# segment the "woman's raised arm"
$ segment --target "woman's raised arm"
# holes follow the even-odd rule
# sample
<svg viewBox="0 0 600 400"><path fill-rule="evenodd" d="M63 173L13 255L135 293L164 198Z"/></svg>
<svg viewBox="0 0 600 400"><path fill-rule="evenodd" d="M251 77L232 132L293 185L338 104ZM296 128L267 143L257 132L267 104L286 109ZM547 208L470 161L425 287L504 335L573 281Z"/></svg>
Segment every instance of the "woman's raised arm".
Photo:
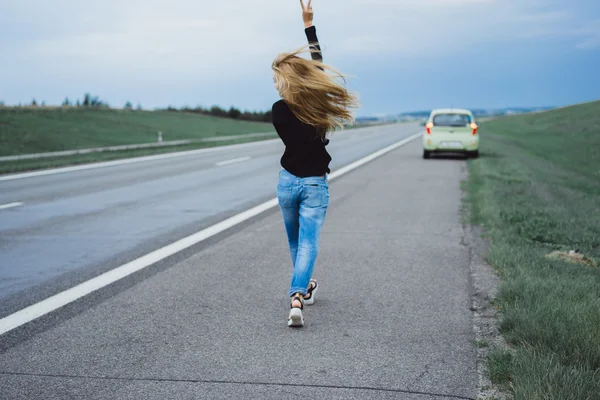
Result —
<svg viewBox="0 0 600 400"><path fill-rule="evenodd" d="M320 46L318 40L315 27L313 24L313 17L314 15L311 3L312 3L312 0L308 0L307 5L304 4L304 0L300 0L305 30L310 47L312 59L318 61L322 62L323 58Z"/></svg>

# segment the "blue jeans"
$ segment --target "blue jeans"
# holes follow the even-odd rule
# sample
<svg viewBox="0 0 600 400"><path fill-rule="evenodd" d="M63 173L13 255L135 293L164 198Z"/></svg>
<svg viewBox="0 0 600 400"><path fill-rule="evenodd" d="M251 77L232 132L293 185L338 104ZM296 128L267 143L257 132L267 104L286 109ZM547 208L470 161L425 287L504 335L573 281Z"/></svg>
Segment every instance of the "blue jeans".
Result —
<svg viewBox="0 0 600 400"><path fill-rule="evenodd" d="M329 194L327 177L313 177L299 178L283 169L279 175L279 179L277 192L279 205L281 210L288 238L290 252L294 269L289 292L290 297L296 293L306 294L313 271L318 251L318 245L321 229L324 222L329 202Z"/></svg>

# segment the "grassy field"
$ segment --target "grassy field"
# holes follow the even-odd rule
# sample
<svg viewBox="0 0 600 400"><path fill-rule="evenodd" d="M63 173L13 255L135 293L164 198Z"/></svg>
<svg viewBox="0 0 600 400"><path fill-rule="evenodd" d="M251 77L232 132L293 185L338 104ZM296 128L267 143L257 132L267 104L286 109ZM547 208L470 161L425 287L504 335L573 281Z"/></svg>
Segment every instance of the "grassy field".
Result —
<svg viewBox="0 0 600 400"><path fill-rule="evenodd" d="M124 110L72 108L14 108L0 107L0 156L100 147L116 145L137 144L157 142L157 131L163 132L163 140L198 139L217 136L265 132L275 132L271 124L240 121L188 113L136 111Z"/></svg>
<svg viewBox="0 0 600 400"><path fill-rule="evenodd" d="M468 185L468 200L471 204L473 222L484 226L490 241L488 260L503 278L496 304L501 314L500 330L510 346L509 350L498 350L491 353L489 364L492 379L512 391L516 399L529 400L555 399L559 400L600 399L600 267L593 265L600 261L600 101L548 112L503 118L484 123L481 132L481 158L470 162L470 177ZM578 250L585 258L581 264L547 257L554 251Z"/></svg>

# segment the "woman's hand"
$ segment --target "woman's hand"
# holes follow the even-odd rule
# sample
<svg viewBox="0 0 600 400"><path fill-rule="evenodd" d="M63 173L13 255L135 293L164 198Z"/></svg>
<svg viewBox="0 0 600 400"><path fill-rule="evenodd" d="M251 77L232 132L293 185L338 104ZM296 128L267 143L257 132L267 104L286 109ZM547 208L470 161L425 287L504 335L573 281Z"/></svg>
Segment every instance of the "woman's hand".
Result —
<svg viewBox="0 0 600 400"><path fill-rule="evenodd" d="M302 8L302 12L305 29L310 27L313 26L313 12L312 8L311 3L312 0L308 0L308 1L307 5L304 4L304 0L300 0L300 1Z"/></svg>

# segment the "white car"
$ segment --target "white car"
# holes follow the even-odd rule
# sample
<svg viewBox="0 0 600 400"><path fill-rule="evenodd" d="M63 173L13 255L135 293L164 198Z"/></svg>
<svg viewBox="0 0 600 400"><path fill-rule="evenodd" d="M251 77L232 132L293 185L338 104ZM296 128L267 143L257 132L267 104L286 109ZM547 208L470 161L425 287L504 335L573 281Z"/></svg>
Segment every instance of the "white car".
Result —
<svg viewBox="0 0 600 400"><path fill-rule="evenodd" d="M465 153L472 158L477 158L479 155L479 141L478 126L475 122L473 115L470 110L462 109L438 109L432 111L425 125L425 131L423 135L423 158L429 158L433 152L456 152Z"/></svg>

